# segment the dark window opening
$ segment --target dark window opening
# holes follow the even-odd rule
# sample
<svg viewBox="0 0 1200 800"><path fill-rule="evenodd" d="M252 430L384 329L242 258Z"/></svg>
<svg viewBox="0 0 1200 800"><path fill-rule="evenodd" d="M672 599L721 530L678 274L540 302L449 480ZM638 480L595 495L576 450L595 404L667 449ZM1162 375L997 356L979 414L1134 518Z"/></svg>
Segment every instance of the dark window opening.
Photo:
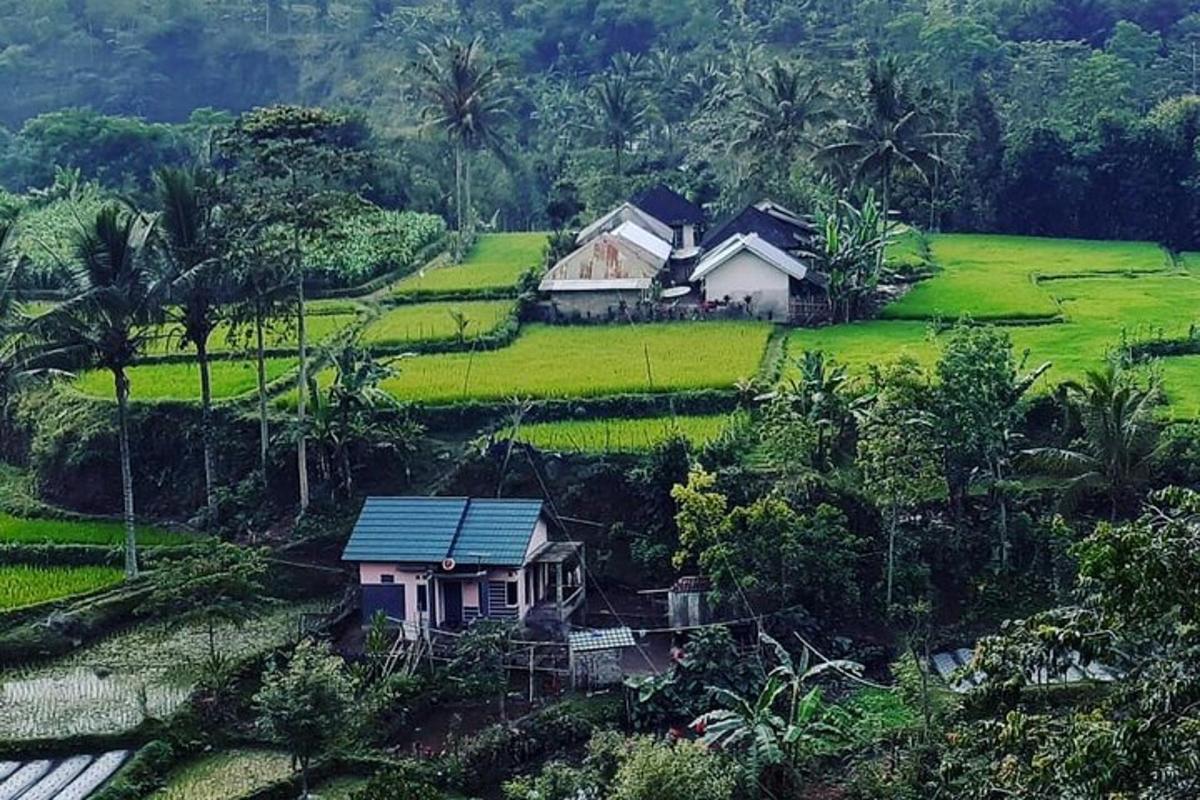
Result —
<svg viewBox="0 0 1200 800"><path fill-rule="evenodd" d="M428 603L427 586L423 584L419 584L417 587L417 607L419 612L427 612L428 608Z"/></svg>
<svg viewBox="0 0 1200 800"><path fill-rule="evenodd" d="M511 581L506 583L506 604L509 606L518 606L518 583L515 581Z"/></svg>
<svg viewBox="0 0 1200 800"><path fill-rule="evenodd" d="M394 584L395 580L395 576L390 574L383 574L380 579L382 584Z"/></svg>

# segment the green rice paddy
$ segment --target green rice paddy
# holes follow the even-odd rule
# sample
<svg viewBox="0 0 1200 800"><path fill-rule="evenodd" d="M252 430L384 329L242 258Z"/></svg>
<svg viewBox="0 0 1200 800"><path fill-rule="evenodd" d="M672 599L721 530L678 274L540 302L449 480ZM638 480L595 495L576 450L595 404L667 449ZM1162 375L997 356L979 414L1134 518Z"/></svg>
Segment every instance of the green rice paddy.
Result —
<svg viewBox="0 0 1200 800"><path fill-rule="evenodd" d="M0 543L35 543L116 545L124 542L124 524L118 521L35 518L23 518L0 513ZM138 526L136 530L139 545L148 546L188 544L197 541L197 537L187 534L170 532L147 526Z"/></svg>
<svg viewBox="0 0 1200 800"><path fill-rule="evenodd" d="M283 751L248 749L231 749L212 753L198 758L177 769L169 775L165 787L151 796L151 800L234 800L292 775L291 757Z"/></svg>
<svg viewBox="0 0 1200 800"><path fill-rule="evenodd" d="M720 415L572 420L521 425L517 438L521 441L543 450L597 453L640 453L676 436L682 436L694 445L702 446L718 438L731 424L731 415Z"/></svg>
<svg viewBox="0 0 1200 800"><path fill-rule="evenodd" d="M344 331L358 321L359 315L351 313L307 313L306 318L306 334L309 345L319 344ZM254 331L244 328L235 331L228 323L221 323L213 332L209 342L209 353L252 352L254 345ZM174 323L160 326L154 338L148 342L146 354L153 356L181 353L194 354L194 346L182 343L182 326ZM298 346L298 337L294 321L288 321L292 324L275 326L265 332L264 341L268 349L294 348Z"/></svg>
<svg viewBox="0 0 1200 800"><path fill-rule="evenodd" d="M410 295L449 292L492 291L513 287L521 275L533 267L541 264L547 239L546 232L500 233L482 235L464 262L457 265L448 264L419 272L400 281L393 286L393 294Z"/></svg>
<svg viewBox="0 0 1200 800"><path fill-rule="evenodd" d="M609 326L566 326L528 325L511 345L497 350L421 355L400 362L398 375L382 383L382 387L400 400L427 403L450 403L463 400L502 401L511 398L561 398L732 387L737 380L753 376L758 371L772 326L765 322L688 322ZM328 385L333 376L327 371L319 375L319 384Z"/></svg>
<svg viewBox="0 0 1200 800"><path fill-rule="evenodd" d="M412 342L450 340L458 337L458 328L451 312L461 312L469 322L463 333L468 340L491 332L512 314L515 305L513 300L460 301L407 304L386 311L367 325L361 335L361 341L368 346L396 346Z"/></svg>
<svg viewBox="0 0 1200 800"><path fill-rule="evenodd" d="M0 610L14 609L94 591L119 584L123 579L122 569L96 566L42 567L21 564L17 565L0 565Z"/></svg>
<svg viewBox="0 0 1200 800"><path fill-rule="evenodd" d="M136 365L127 371L131 387L131 398L136 401L167 400L186 401L199 399L199 370L194 362L174 363L151 363ZM214 360L210 364L213 397L218 400L238 397L255 391L257 384L256 366L254 360ZM104 399L114 399L113 378L108 371L94 370L80 374L73 384L83 394ZM266 380L270 382L295 369L298 363L294 358L271 358L266 360Z"/></svg>

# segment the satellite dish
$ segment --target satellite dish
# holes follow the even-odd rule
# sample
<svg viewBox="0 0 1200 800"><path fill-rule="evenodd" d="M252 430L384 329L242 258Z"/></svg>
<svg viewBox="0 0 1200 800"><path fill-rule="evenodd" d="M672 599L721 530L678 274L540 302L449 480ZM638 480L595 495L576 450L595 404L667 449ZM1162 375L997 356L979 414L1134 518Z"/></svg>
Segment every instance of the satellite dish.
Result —
<svg viewBox="0 0 1200 800"><path fill-rule="evenodd" d="M683 297L687 295L691 292L691 286L678 286L665 289L661 292L661 297L664 299L675 299Z"/></svg>
<svg viewBox="0 0 1200 800"><path fill-rule="evenodd" d="M441 565L443 570L447 572L450 572L454 570L456 566L456 561L452 558L447 558L443 560Z"/></svg>

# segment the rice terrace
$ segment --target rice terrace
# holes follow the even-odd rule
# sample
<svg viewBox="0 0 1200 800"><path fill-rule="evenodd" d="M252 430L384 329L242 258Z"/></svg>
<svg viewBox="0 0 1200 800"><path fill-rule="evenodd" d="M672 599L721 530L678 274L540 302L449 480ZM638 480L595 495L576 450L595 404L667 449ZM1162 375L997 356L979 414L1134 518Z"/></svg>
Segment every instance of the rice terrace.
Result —
<svg viewBox="0 0 1200 800"><path fill-rule="evenodd" d="M0 3L0 450L0 800L1035 800L1200 797L1200 93L1199 2L799 2L256 0Z"/></svg>

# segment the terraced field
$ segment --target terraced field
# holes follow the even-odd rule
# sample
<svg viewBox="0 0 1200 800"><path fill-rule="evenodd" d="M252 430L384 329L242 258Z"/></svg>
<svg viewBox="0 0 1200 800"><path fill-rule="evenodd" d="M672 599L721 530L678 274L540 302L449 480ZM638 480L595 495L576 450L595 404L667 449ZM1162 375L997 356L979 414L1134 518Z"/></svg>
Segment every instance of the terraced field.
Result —
<svg viewBox="0 0 1200 800"><path fill-rule="evenodd" d="M181 625L173 620L138 625L47 664L28 669L0 673L0 741L36 738L64 738L88 734L119 733L137 726L148 715L162 720L186 701L193 683L186 667L207 654L207 630L203 623ZM224 654L234 659L266 652L295 638L299 613L328 610L329 601L317 601L268 607L252 619L240 625L221 625L216 632Z"/></svg>
<svg viewBox="0 0 1200 800"><path fill-rule="evenodd" d="M0 513L0 542L112 545L116 545L124 541L124 526L121 522L102 520L49 519L20 517ZM196 537L183 533L173 533L149 526L137 526L138 545L145 546L185 544L196 541Z"/></svg>
<svg viewBox="0 0 1200 800"><path fill-rule="evenodd" d="M177 769L169 776L165 787L151 796L151 800L235 800L290 776L292 772L290 755L282 751L249 749L232 749L206 755L192 761Z"/></svg>
<svg viewBox="0 0 1200 800"><path fill-rule="evenodd" d="M18 564L14 565L0 565L0 611L20 608L102 589L119 584L123 579L123 572L117 568L94 566L80 566L46 567Z"/></svg>
<svg viewBox="0 0 1200 800"><path fill-rule="evenodd" d="M1200 273L1187 258L1182 265L1173 265L1161 250L1148 243L1075 241L982 235L941 235L932 237L932 252L942 269L936 276L917 285L909 294L883 310L881 319L819 329L798 329L789 334L788 351L794 356L806 349L825 350L863 377L872 365L885 364L906 356L931 367L939 355L938 340L930 321L952 321L963 315L1004 323L1018 354L1028 353L1029 366L1051 361L1051 370L1037 389L1041 392L1099 366L1120 342L1189 338L1200 319ZM1169 406L1165 413L1173 417L1193 417L1200 413L1200 356L1164 358L1156 368L1161 370Z"/></svg>
<svg viewBox="0 0 1200 800"><path fill-rule="evenodd" d="M619 418L576 420L521 425L517 439L543 450L573 452L608 453L642 453L675 436L681 436L699 447L718 438L732 423L731 415L712 415L639 418Z"/></svg>
<svg viewBox="0 0 1200 800"><path fill-rule="evenodd" d="M468 340L490 333L512 314L515 304L512 300L483 300L479 301L454 301L405 304L386 311L366 325L361 335L361 341L368 346L401 346L413 342L450 340L458 337L458 327L453 315L455 312L463 314L468 322L463 334Z"/></svg>
<svg viewBox="0 0 1200 800"><path fill-rule="evenodd" d="M128 370L131 388L131 398L136 401L165 400L185 401L199 399L199 372L195 362L139 364ZM254 392L257 384L256 367L254 360L214 360L211 364L212 396L217 400L234 398ZM113 399L112 376L107 371L93 370L82 374L73 382L76 389L86 395L102 399ZM266 360L266 375L268 383L295 369L298 363L294 358L271 358Z"/></svg>
<svg viewBox="0 0 1200 800"><path fill-rule="evenodd" d="M500 233L483 235L463 263L456 265L446 265L419 272L395 284L392 293L402 296L418 296L422 294L461 292L482 292L503 290L514 286L521 275L542 261L547 235L544 231L527 233Z"/></svg>
<svg viewBox="0 0 1200 800"><path fill-rule="evenodd" d="M516 396L528 398L558 398L732 387L737 380L757 373L773 326L758 322L679 322L641 325L599 326L564 326L528 325L511 345L494 351L420 355L400 363L398 375L384 382L382 387L400 400L436 404L465 400L502 401ZM320 385L328 385L333 376L328 370L318 377Z"/></svg>
<svg viewBox="0 0 1200 800"><path fill-rule="evenodd" d="M316 314L311 312L306 315L306 335L310 345L317 345L328 340L356 324L360 318L357 313L326 313ZM227 323L223 323L216 328L210 340L210 353L215 354L242 352L250 352L253 347L253 332L245 329L235 330ZM190 345L182 346L182 327L176 324L168 324L160 327L147 347L146 356L172 355L181 353L194 354L194 349ZM298 339L294 324L287 326L278 326L269 330L264 338L267 349L297 348Z"/></svg>

